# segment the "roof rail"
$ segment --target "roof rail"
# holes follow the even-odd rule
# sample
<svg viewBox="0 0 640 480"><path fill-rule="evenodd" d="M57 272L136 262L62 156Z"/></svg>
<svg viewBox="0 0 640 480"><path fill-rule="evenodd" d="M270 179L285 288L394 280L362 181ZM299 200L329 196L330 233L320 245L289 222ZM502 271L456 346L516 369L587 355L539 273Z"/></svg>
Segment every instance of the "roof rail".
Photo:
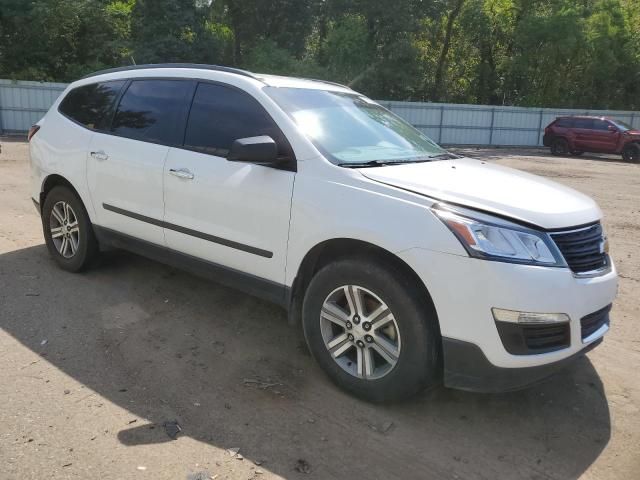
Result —
<svg viewBox="0 0 640 480"><path fill-rule="evenodd" d="M305 80L318 82L330 85L336 86L350 90L353 90L349 86L335 82L327 80L313 78L303 77L296 77L302 80Z"/></svg>
<svg viewBox="0 0 640 480"><path fill-rule="evenodd" d="M82 79L84 79L104 74L129 71L150 69L173 68L183 68L209 70L220 71L244 76L258 80L261 80L256 76L248 71L231 67L205 64L177 63L164 63L162 64L146 64L126 66L113 68L102 70L83 76Z"/></svg>

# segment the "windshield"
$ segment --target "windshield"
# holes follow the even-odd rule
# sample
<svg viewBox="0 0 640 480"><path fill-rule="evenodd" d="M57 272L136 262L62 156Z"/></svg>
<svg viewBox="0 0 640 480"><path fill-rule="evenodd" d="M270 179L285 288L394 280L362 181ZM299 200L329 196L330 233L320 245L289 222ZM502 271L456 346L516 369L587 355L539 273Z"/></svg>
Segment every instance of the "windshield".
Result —
<svg viewBox="0 0 640 480"><path fill-rule="evenodd" d="M632 126L624 122L617 120L611 119L610 121L617 127L622 131L634 130Z"/></svg>
<svg viewBox="0 0 640 480"><path fill-rule="evenodd" d="M446 151L441 148L433 141L403 120L366 97L356 94L312 89L265 87L265 91L296 123L322 153L335 164L346 166L360 164L404 163L418 161L425 161L438 156L446 155Z"/></svg>

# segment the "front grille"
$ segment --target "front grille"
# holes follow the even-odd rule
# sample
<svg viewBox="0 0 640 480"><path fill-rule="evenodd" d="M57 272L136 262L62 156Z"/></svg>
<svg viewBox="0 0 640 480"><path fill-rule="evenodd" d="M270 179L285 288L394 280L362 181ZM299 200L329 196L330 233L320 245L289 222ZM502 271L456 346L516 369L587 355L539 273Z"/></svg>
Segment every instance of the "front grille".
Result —
<svg viewBox="0 0 640 480"><path fill-rule="evenodd" d="M516 355L523 355L545 353L562 349L570 346L570 327L569 323L537 325L531 324L522 324L507 322L496 321L496 325L505 350L511 354Z"/></svg>
<svg viewBox="0 0 640 480"><path fill-rule="evenodd" d="M559 249L563 255L570 269L576 273L582 273L600 269L606 267L608 262L607 255L604 251L604 246L605 240L602 227L600 223L596 223L587 227L557 232L553 232L550 234Z"/></svg>
<svg viewBox="0 0 640 480"><path fill-rule="evenodd" d="M610 321L609 317L609 313L611 309L611 305L609 305L597 311L586 316L581 319L581 334L583 340L588 337L594 333L604 325L609 325Z"/></svg>

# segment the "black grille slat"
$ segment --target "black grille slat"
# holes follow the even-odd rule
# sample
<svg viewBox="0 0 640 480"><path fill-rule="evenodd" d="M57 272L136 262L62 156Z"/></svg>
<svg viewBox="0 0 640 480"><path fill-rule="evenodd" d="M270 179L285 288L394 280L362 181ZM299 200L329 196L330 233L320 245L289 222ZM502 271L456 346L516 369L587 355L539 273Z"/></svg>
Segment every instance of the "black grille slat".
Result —
<svg viewBox="0 0 640 480"><path fill-rule="evenodd" d="M560 324L546 324L534 325L495 321L503 345L508 352L515 355L524 355L545 353L559 350L570 346L570 325L568 321Z"/></svg>
<svg viewBox="0 0 640 480"><path fill-rule="evenodd" d="M568 330L567 325L563 324L564 325L554 326L548 325L532 327L525 327L523 333L525 343L530 350L551 349L566 345L568 338L567 334Z"/></svg>
<svg viewBox="0 0 640 480"><path fill-rule="evenodd" d="M603 230L599 222L589 227L583 229L563 232L552 232L551 236L564 257L571 270L576 273L582 273L603 268L607 265L607 254L601 251L601 245L604 240Z"/></svg>
<svg viewBox="0 0 640 480"><path fill-rule="evenodd" d="M578 257L588 255L593 255L594 249L598 249L599 252L599 248L600 240L599 242L580 245L573 245L569 248L571 248L571 253L567 253L567 256Z"/></svg>
<svg viewBox="0 0 640 480"><path fill-rule="evenodd" d="M594 242L599 240L602 236L602 230L600 229L598 230L594 230L593 234L589 233L589 236L583 235L578 236L574 236L570 233L562 234L562 237L559 237L555 240L560 243L581 243Z"/></svg>
<svg viewBox="0 0 640 480"><path fill-rule="evenodd" d="M609 317L609 313L611 309L611 304L602 309L588 315L587 315L581 319L581 334L583 340L593 334L605 324L609 325L610 321Z"/></svg>

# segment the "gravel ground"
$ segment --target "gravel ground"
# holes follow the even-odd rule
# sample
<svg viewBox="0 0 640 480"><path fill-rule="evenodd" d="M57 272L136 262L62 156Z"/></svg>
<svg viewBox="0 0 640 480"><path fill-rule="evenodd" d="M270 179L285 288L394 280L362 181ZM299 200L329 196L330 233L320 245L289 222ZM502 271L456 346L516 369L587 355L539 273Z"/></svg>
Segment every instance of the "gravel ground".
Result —
<svg viewBox="0 0 640 480"><path fill-rule="evenodd" d="M548 177L595 197L603 209L613 255L621 275L619 296L612 313L612 329L603 345L545 383L524 391L498 395L471 394L441 388L399 405L381 407L366 404L338 391L322 374L307 353L298 330L288 327L284 312L274 306L154 262L118 251L104 256L100 266L78 276L57 269L46 254L38 218L28 195L28 148L23 142L3 142L0 168L0 478L13 479L205 479L295 478L336 479L351 478L394 479L640 479L640 332L638 327L640 288L640 165L627 165L612 157L551 158L541 150L464 150L467 154ZM163 427L166 421L177 421L183 429L177 440L170 440Z"/></svg>

